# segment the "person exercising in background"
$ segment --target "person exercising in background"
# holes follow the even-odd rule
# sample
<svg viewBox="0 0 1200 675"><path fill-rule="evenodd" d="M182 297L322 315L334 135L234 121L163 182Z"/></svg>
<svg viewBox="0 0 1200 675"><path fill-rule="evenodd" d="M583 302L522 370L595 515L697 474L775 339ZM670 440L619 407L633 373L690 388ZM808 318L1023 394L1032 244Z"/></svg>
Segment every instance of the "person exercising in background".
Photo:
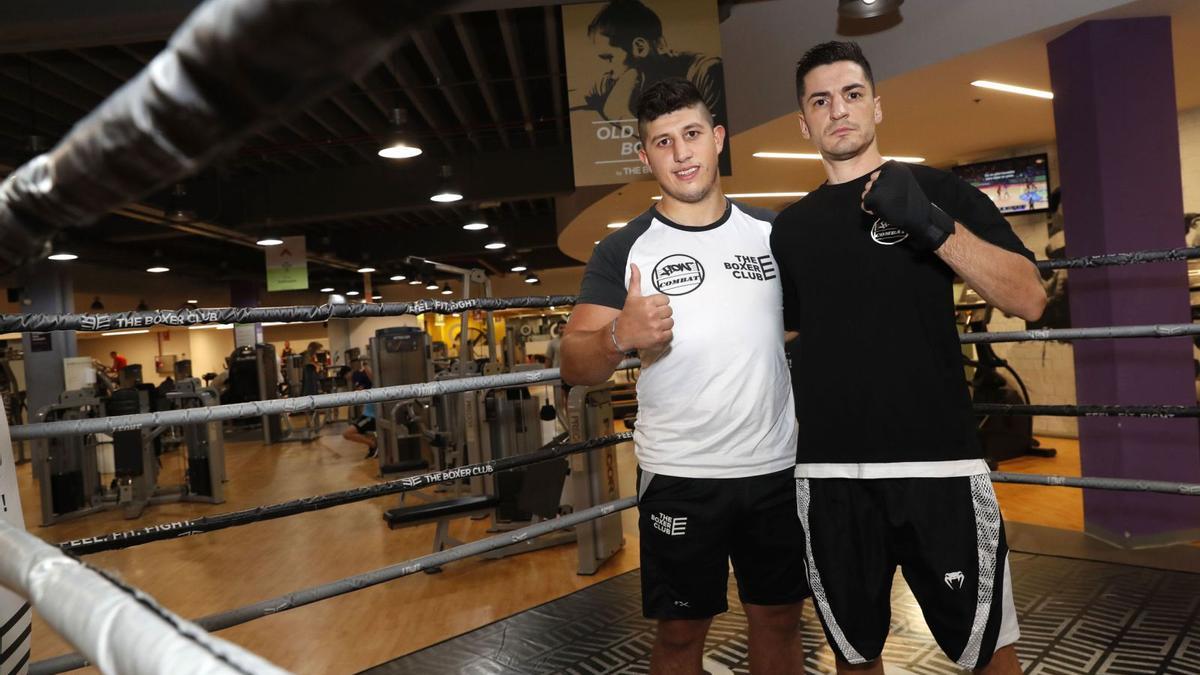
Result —
<svg viewBox="0 0 1200 675"><path fill-rule="evenodd" d="M643 162L652 172L663 194L662 201L599 243L588 263L577 302L560 346L562 380L575 386L604 383L629 351L638 350L643 365L637 382L638 414L633 438L639 465L639 519L643 613L658 622L650 673L701 673L705 637L713 616L727 610L728 571L731 560L749 627L751 673L774 675L803 672L803 657L798 632L803 598L809 595L803 572L803 537L794 507L793 465L796 428L783 350L780 285L768 241L773 213L728 201L720 188L718 159L725 137L695 86L680 77L650 85L636 106Z"/></svg>
<svg viewBox="0 0 1200 675"><path fill-rule="evenodd" d="M110 355L112 362L111 369L114 374L117 374L127 366L127 359L115 351L111 351Z"/></svg>
<svg viewBox="0 0 1200 675"><path fill-rule="evenodd" d="M785 329L798 332L799 353L791 368L801 435L797 449L797 506L807 541L807 572L828 641L837 656L837 672L884 672L879 659L889 628L891 586L898 564L941 649L961 667L989 673L1020 672L1013 645L1019 636L1012 596L1004 528L976 430L954 316L953 285L956 274L993 306L1024 319L1037 319L1047 302L1032 258L988 196L947 171L882 159L875 134L883 115L868 61L854 42L829 42L812 47L799 62L795 73L801 134L819 150L828 181L777 216L771 240L783 283ZM882 333L849 330L865 313L884 329Z"/></svg>
<svg viewBox="0 0 1200 675"><path fill-rule="evenodd" d="M363 406L362 414L350 423L350 426L345 429L342 435L344 439L368 446L368 451L365 458L370 459L377 455L377 439L374 433L376 428L375 411L375 403L368 403ZM370 369L359 359L353 363L352 370L349 374L351 389L355 391L371 389L373 385Z"/></svg>

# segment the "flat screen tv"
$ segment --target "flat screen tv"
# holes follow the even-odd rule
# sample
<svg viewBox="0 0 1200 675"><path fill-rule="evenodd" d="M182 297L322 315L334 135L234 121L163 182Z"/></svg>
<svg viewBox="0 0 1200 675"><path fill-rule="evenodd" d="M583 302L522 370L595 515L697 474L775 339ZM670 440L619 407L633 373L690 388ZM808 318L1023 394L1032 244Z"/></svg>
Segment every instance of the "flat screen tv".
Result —
<svg viewBox="0 0 1200 675"><path fill-rule="evenodd" d="M1046 153L954 166L953 172L980 190L991 199L1002 213L1008 214L1045 212L1049 210L1049 199L1050 191L1048 159Z"/></svg>

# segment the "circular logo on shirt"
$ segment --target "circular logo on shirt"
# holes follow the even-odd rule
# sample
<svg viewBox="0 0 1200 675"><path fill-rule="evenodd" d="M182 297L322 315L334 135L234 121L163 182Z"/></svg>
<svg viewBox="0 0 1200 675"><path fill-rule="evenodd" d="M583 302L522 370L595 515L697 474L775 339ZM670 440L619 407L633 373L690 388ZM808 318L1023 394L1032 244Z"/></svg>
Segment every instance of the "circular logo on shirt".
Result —
<svg viewBox="0 0 1200 675"><path fill-rule="evenodd" d="M893 245L901 242L908 238L908 233L902 229L889 224L881 219L876 219L870 231L871 238L877 243L883 245Z"/></svg>
<svg viewBox="0 0 1200 675"><path fill-rule="evenodd" d="M704 269L698 260L686 254L673 254L662 259L655 265L652 275L652 285L661 293L671 296L678 296L692 292L703 283L705 276Z"/></svg>

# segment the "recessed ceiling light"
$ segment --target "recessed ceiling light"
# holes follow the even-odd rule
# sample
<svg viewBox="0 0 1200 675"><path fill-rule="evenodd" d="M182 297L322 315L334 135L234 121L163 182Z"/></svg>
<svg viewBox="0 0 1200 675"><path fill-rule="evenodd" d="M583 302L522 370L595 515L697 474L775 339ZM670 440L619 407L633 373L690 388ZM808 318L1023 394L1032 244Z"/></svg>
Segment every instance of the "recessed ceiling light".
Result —
<svg viewBox="0 0 1200 675"><path fill-rule="evenodd" d="M376 272L375 268L368 266L363 267L359 268L358 267L357 272L363 274Z"/></svg>
<svg viewBox="0 0 1200 675"><path fill-rule="evenodd" d="M499 250L505 248L506 244L502 241L496 241L485 244L485 249L492 250Z"/></svg>
<svg viewBox="0 0 1200 675"><path fill-rule="evenodd" d="M767 151L754 152L753 157L760 158L785 159L814 160L821 160L821 155L814 153L782 152ZM892 160L909 163L921 163L925 161L925 157L913 156L884 156L883 159L888 161Z"/></svg>
<svg viewBox="0 0 1200 675"><path fill-rule="evenodd" d="M473 221L463 225L462 229L470 231L476 231L488 229L489 225L485 222L479 221Z"/></svg>
<svg viewBox="0 0 1200 675"><path fill-rule="evenodd" d="M267 247L280 245L284 242L280 239L272 237L266 237L256 241L256 245Z"/></svg>
<svg viewBox="0 0 1200 675"><path fill-rule="evenodd" d="M59 261L67 261L76 260L78 257L78 255L72 253L64 252L55 253L48 256L48 260Z"/></svg>
<svg viewBox="0 0 1200 675"><path fill-rule="evenodd" d="M324 287L319 290L319 292L325 293L329 293L334 291L335 289L332 287Z"/></svg>
<svg viewBox="0 0 1200 675"><path fill-rule="evenodd" d="M406 275L402 274L392 275L389 279L391 281L403 281L407 279Z"/></svg>
<svg viewBox="0 0 1200 675"><path fill-rule="evenodd" d="M529 268L524 264L518 263L513 265L510 269L511 272L522 272L527 270Z"/></svg>
<svg viewBox="0 0 1200 675"><path fill-rule="evenodd" d="M442 190L430 197L431 201L442 203L450 203L462 200L464 195L453 190Z"/></svg>
<svg viewBox="0 0 1200 675"><path fill-rule="evenodd" d="M624 222L612 222L605 225L609 229L618 229L623 227L628 223Z"/></svg>
<svg viewBox="0 0 1200 675"><path fill-rule="evenodd" d="M405 159L415 157L422 154L422 149L401 142L382 148L377 152L378 156L389 159Z"/></svg>
<svg viewBox="0 0 1200 675"><path fill-rule="evenodd" d="M349 291L345 293L345 295L351 297L360 295L358 291Z"/></svg>
<svg viewBox="0 0 1200 675"><path fill-rule="evenodd" d="M1053 99L1053 92L1042 90L984 80L977 80L970 83L974 86L993 90L1045 99Z"/></svg>
<svg viewBox="0 0 1200 675"><path fill-rule="evenodd" d="M163 266L155 266L146 269L146 272L153 273L162 273L169 272L170 268Z"/></svg>

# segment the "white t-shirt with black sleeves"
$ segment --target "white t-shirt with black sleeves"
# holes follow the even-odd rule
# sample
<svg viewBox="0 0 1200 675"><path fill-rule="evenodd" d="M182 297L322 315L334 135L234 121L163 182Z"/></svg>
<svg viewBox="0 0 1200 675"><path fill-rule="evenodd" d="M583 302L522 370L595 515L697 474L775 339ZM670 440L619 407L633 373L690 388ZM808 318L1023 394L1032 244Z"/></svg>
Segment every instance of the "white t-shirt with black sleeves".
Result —
<svg viewBox="0 0 1200 675"><path fill-rule="evenodd" d="M637 384L639 410L634 435L636 454L643 469L657 474L697 478L738 478L772 473L794 467L797 430L790 379L783 348L782 290L769 242L774 213L729 201L722 219L703 227L678 226L652 208L598 244L586 269L578 302L623 309L632 264L639 266L643 295L664 294L669 297L675 323L672 342L664 353L644 363Z"/></svg>

